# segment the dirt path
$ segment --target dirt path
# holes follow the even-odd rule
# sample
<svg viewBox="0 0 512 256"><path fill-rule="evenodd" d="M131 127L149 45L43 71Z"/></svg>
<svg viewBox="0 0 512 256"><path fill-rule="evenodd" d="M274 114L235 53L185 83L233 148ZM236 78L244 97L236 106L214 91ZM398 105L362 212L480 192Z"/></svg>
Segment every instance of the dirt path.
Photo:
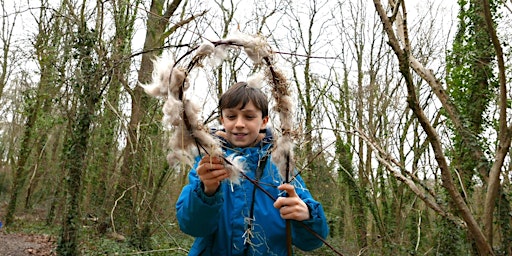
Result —
<svg viewBox="0 0 512 256"><path fill-rule="evenodd" d="M25 256L29 255L46 256L51 256L56 255L55 248L56 243L54 238L44 235L22 234L7 234L0 231L0 255L5 256Z"/></svg>

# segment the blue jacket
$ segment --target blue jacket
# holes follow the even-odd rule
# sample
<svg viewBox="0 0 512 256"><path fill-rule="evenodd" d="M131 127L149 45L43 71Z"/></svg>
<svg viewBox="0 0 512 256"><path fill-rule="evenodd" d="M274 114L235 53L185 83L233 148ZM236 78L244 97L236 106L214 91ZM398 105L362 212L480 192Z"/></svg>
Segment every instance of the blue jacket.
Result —
<svg viewBox="0 0 512 256"><path fill-rule="evenodd" d="M194 166L189 174L189 184L184 187L176 205L178 222L182 231L196 238L188 255L219 255L223 256L244 255L244 248L248 246L248 255L287 255L285 224L285 220L281 218L278 210L273 207L273 200L257 188L255 192L254 212L250 242L244 244L248 235L246 231L253 195L254 184L243 178L239 186L226 181L222 182L217 192L212 197L206 196L196 171L200 156L198 156ZM320 203L314 200L301 177L297 176L292 182L299 196L309 207L311 219L302 222L325 239L328 233L328 229L323 209ZM259 159L266 154L270 154L270 149L272 145L272 136L268 128L266 137L254 147L238 148L225 147L224 153L228 156L233 154L243 157L247 176L254 179ZM292 240L294 245L304 251L314 250L322 245L322 241L317 238L296 221L292 220ZM259 182L275 199L282 193L277 188L282 182L276 167L271 161L271 157L268 156L264 170Z"/></svg>

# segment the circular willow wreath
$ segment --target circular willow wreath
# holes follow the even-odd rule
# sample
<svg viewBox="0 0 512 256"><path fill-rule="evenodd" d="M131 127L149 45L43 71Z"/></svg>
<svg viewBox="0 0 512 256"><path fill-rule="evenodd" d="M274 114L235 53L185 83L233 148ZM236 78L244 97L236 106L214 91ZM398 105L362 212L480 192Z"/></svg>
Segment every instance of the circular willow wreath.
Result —
<svg viewBox="0 0 512 256"><path fill-rule="evenodd" d="M208 155L222 157L226 163L225 167L229 174L229 180L234 184L239 184L242 177L251 182L274 201L277 200L256 182L243 173L242 165L233 158L224 158L220 140L214 137L199 119L200 109L199 105L190 100L185 98L185 92L189 87L188 75L194 68L203 66L203 60L212 56L223 56L230 48L242 48L253 63L255 67L264 67L263 79L248 79L248 86L261 87L261 80L265 79L271 87L271 93L275 103L274 109L279 116L281 135L274 144L271 155L271 159L278 169L282 182L289 183L293 177L292 170L295 168L293 150L294 145L292 137L292 121L293 105L288 82L282 71L276 67L274 53L265 38L259 35L248 35L239 33L231 37L217 41L207 41L189 51L175 62L159 57L155 59L151 83L142 86L147 94L157 97L165 97L166 101L163 106L164 124L175 128L174 132L169 140L169 145L172 150L167 154L167 160L172 167L180 164L193 165L194 153L196 148ZM298 222L338 255L343 255L326 242L323 238L302 222ZM291 255L291 240L290 221L286 220L288 254ZM194 54L187 66L178 66L178 63L190 54Z"/></svg>
<svg viewBox="0 0 512 256"><path fill-rule="evenodd" d="M277 140L272 151L272 160L277 167L283 181L287 183L291 180L294 167L293 152L294 144L292 138L292 101L287 80L283 73L275 65L274 53L263 36L252 36L239 33L235 36L217 41L207 41L189 51L182 57L175 62L170 61L162 57L157 58L154 62L154 70L152 76L152 83L142 86L147 94L157 97L166 97L163 107L164 123L176 129L169 141L171 150L166 157L170 165L185 164L192 166L194 155L194 148L198 148L208 155L222 157L221 142L211 135L209 131L199 120L200 106L185 97L185 92L189 87L188 75L194 68L203 66L203 61L206 57L224 55L231 48L242 48L256 67L264 67L264 77L271 86L272 95L275 101L275 110L278 114L280 120L281 136ZM228 158L226 168L229 173L229 180L235 184L239 184L242 173L242 169L236 161ZM186 67L178 66L179 61L189 54L194 54ZM253 79L247 82L249 86L260 87L261 79Z"/></svg>

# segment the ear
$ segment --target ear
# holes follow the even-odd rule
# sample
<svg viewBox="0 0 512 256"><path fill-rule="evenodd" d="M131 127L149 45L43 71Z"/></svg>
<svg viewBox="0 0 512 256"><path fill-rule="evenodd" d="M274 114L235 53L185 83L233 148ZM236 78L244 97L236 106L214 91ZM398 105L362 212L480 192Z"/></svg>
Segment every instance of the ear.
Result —
<svg viewBox="0 0 512 256"><path fill-rule="evenodd" d="M260 127L260 129L262 129L266 128L266 126L269 120L269 117L267 116L263 118L263 121Z"/></svg>
<svg viewBox="0 0 512 256"><path fill-rule="evenodd" d="M223 124L224 126L224 119L222 115L219 117L219 120L222 126Z"/></svg>

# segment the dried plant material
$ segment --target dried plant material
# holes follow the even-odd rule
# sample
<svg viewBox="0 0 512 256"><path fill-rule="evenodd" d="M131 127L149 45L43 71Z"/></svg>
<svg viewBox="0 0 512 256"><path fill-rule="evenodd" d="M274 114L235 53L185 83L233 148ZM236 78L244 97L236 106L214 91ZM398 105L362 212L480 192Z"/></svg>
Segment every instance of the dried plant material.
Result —
<svg viewBox="0 0 512 256"><path fill-rule="evenodd" d="M281 123L281 129L283 133L286 132L291 132L293 124L292 108L293 108L292 102L292 98L289 96L283 96L279 97L278 102L275 106L275 110L279 115Z"/></svg>
<svg viewBox="0 0 512 256"><path fill-rule="evenodd" d="M184 128L186 127L177 127L169 141L169 147L172 149L176 149L189 150L190 148L195 146L195 140L193 136Z"/></svg>
<svg viewBox="0 0 512 256"><path fill-rule="evenodd" d="M208 152L211 156L222 156L222 150L220 146L221 142L217 138L212 136L209 132L203 129L196 129L193 133L193 135L197 140Z"/></svg>
<svg viewBox="0 0 512 256"><path fill-rule="evenodd" d="M172 70L171 78L169 88L171 95L177 98L178 98L179 94L180 94L180 90L185 91L188 89L189 85L187 77L187 73L186 70L180 67L174 67Z"/></svg>
<svg viewBox="0 0 512 256"><path fill-rule="evenodd" d="M280 126L282 137L278 138L272 153L272 160L278 168L282 179L290 182L294 168L293 145L292 135L293 121L293 105L288 82L283 72L275 66L272 59L266 59L268 67L265 73L267 80L272 86L272 95L276 103L274 109L278 114L280 121Z"/></svg>
<svg viewBox="0 0 512 256"><path fill-rule="evenodd" d="M291 181L293 176L293 171L295 167L293 160L294 157L293 152L293 143L290 136L283 136L278 138L275 144L276 146L271 154L273 163L275 164L279 171L279 173L283 181Z"/></svg>
<svg viewBox="0 0 512 256"><path fill-rule="evenodd" d="M251 37L244 46L244 49L246 53L249 57L254 63L256 65L262 64L262 59L270 56L272 52L270 47L266 40L261 36Z"/></svg>
<svg viewBox="0 0 512 256"><path fill-rule="evenodd" d="M241 33L237 31L225 39L218 42L220 43L230 45L242 46L248 57L252 60L255 65L259 65L263 63L263 59L271 56L272 52L271 48L266 40L263 36L259 35L249 35Z"/></svg>
<svg viewBox="0 0 512 256"><path fill-rule="evenodd" d="M188 131L192 133L196 130L202 128L202 124L199 120L199 114L201 110L201 107L196 103L188 99L184 99L186 100L183 100L184 108L183 114L187 117L187 120L185 120L189 126L188 129L192 129Z"/></svg>
<svg viewBox="0 0 512 256"><path fill-rule="evenodd" d="M231 155L227 157L227 160L232 164L230 165L226 165L225 167L229 174L229 179L232 184L240 185L241 172L242 173L244 169L244 163L241 159L243 158L241 157L236 157L235 155Z"/></svg>
<svg viewBox="0 0 512 256"><path fill-rule="evenodd" d="M215 45L208 41L206 41L202 43L197 50L196 56L208 56L215 52Z"/></svg>
<svg viewBox="0 0 512 256"><path fill-rule="evenodd" d="M196 148L212 156L222 156L221 142L213 137L200 121L199 115L201 110L199 105L185 98L184 93L189 88L188 75L194 67L202 67L202 61L208 57L214 65L220 64L228 55L228 50L237 47L242 47L255 66L266 64L267 68L264 74L256 73L247 79L248 86L261 89L265 79L272 87L272 95L276 102L274 109L279 115L283 137L277 139L272 155L272 159L278 168L283 180L290 180L294 168L293 159L293 143L291 137L291 132L293 124L293 105L290 94L288 82L285 76L274 64L273 51L264 37L260 35L249 35L237 32L225 39L214 42L205 41L196 49L186 69L178 66L166 57L155 58L151 84L141 85L147 94L157 97L167 97L162 110L164 114L163 121L165 125L175 128L169 143L171 151L166 158L171 165L183 164L192 165ZM226 164L226 168L230 173L229 180L234 184L239 184L243 165L234 158L227 160L232 164ZM285 179L287 171L290 176Z"/></svg>
<svg viewBox="0 0 512 256"><path fill-rule="evenodd" d="M152 73L152 82L149 84L141 84L146 93L152 96L156 97L163 96L167 96L169 89L171 76L171 72L174 65L174 61L163 56L160 56L153 60L154 69Z"/></svg>
<svg viewBox="0 0 512 256"><path fill-rule="evenodd" d="M168 98L164 104L162 110L164 115L163 120L164 125L167 126L178 126L182 120L181 119L181 114L183 110L183 106L182 102L173 97L168 97Z"/></svg>
<svg viewBox="0 0 512 256"><path fill-rule="evenodd" d="M211 57L211 65L213 66L217 66L221 64L228 56L228 51L231 47L228 45L219 45L215 47L215 51L213 53Z"/></svg>
<svg viewBox="0 0 512 256"><path fill-rule="evenodd" d="M254 88L261 89L265 78L264 74L260 73L256 73L247 78L247 85Z"/></svg>
<svg viewBox="0 0 512 256"><path fill-rule="evenodd" d="M193 157L190 156L192 155L188 151L180 149L172 149L167 155L167 160L172 166L177 167L182 164L188 166L192 166L194 161Z"/></svg>

